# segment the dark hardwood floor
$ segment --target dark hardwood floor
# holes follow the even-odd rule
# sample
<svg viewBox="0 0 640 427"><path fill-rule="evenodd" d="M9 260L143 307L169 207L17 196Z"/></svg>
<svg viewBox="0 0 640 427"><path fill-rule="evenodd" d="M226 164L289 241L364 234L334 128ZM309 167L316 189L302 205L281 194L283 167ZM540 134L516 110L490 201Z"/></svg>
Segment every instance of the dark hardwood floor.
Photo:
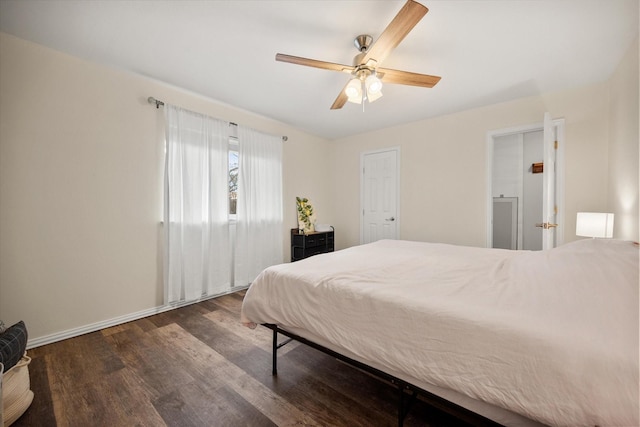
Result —
<svg viewBox="0 0 640 427"><path fill-rule="evenodd" d="M391 386L307 346L293 342L279 350L278 377L271 376L271 331L263 327L251 330L239 324L239 314L244 292L238 292L100 331L29 350L31 387L35 395L32 405L13 426L290 426L294 425L327 426L397 426L397 391ZM417 400L405 421L405 426L453 426L461 424Z"/></svg>

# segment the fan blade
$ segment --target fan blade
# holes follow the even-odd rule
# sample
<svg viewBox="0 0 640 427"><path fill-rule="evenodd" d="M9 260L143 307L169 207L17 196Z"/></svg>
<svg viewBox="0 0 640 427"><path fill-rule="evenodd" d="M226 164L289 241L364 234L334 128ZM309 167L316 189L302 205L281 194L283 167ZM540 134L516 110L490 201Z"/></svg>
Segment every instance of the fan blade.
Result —
<svg viewBox="0 0 640 427"><path fill-rule="evenodd" d="M425 6L412 0L408 0L391 22L376 41L367 51L361 62L366 63L370 60L375 60L378 66L388 55L405 37L423 17L429 11Z"/></svg>
<svg viewBox="0 0 640 427"><path fill-rule="evenodd" d="M275 55L277 61L286 62L295 64L336 71L350 73L356 68L356 67L339 64L305 58L289 55L279 53ZM343 89L338 96L332 105L330 109L339 109L344 106L348 99Z"/></svg>
<svg viewBox="0 0 640 427"><path fill-rule="evenodd" d="M346 87L347 86L349 82L347 82L347 85L342 89L337 97L331 107L331 110L340 109L345 105L348 99L348 97L345 92Z"/></svg>
<svg viewBox="0 0 640 427"><path fill-rule="evenodd" d="M382 68L378 68L376 71L377 75L384 83L408 85L431 88L440 81L441 77L410 72L390 69Z"/></svg>
<svg viewBox="0 0 640 427"><path fill-rule="evenodd" d="M289 55L278 53L276 56L276 61L291 63L293 64L306 66L336 71L350 73L356 68L351 66L328 62L311 59Z"/></svg>

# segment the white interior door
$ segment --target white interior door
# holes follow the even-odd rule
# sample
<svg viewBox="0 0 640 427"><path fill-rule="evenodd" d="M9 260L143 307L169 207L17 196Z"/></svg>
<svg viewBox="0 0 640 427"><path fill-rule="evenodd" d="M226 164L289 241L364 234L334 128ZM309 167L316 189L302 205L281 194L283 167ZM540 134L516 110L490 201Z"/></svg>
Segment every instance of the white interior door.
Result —
<svg viewBox="0 0 640 427"><path fill-rule="evenodd" d="M399 175L399 148L363 153L361 157L362 172L361 193L362 218L361 223L361 243L368 243L382 239L397 239L399 227L398 215Z"/></svg>
<svg viewBox="0 0 640 427"><path fill-rule="evenodd" d="M543 195L542 222L538 224L542 229L542 245L543 249L550 249L556 246L558 229L556 195L556 155L557 151L555 129L553 122L548 111L544 116L544 152Z"/></svg>

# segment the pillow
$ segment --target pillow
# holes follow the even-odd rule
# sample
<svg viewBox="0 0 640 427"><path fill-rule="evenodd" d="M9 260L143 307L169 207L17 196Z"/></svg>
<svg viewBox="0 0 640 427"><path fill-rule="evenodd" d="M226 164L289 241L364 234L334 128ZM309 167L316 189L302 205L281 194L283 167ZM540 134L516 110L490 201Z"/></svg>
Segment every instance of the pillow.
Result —
<svg viewBox="0 0 640 427"><path fill-rule="evenodd" d="M26 327L24 321L19 321L19 322L8 328L4 333L0 334L0 363L3 363L5 372L12 368L21 359L25 352L28 336Z"/></svg>

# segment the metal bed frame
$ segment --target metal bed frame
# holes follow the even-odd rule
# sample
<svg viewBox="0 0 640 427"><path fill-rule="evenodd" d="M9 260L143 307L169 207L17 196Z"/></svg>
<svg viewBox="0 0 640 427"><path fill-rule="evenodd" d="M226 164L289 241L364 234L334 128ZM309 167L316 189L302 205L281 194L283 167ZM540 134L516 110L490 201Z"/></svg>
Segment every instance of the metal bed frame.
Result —
<svg viewBox="0 0 640 427"><path fill-rule="evenodd" d="M492 427L502 426L503 425L483 416L401 379L366 364L343 355L298 335L292 333L274 324L262 324L273 331L272 356L272 375L277 376L277 350L292 341L300 342L387 382L396 388L398 392L398 426L402 427L406 416L419 395L429 405L473 426ZM279 333L289 338L278 344L278 337Z"/></svg>

